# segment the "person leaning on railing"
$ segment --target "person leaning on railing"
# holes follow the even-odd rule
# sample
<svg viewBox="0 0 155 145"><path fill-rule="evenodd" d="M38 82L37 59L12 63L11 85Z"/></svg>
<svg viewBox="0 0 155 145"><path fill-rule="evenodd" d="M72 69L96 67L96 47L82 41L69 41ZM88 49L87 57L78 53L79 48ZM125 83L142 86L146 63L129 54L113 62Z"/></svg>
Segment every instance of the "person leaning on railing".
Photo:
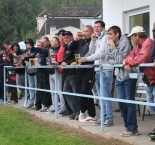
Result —
<svg viewBox="0 0 155 145"><path fill-rule="evenodd" d="M94 25L94 32L91 36L91 41L89 47L89 51L86 55L85 57L81 57L80 61L83 62L90 61L94 61L95 63L95 65L100 65L109 63L107 59L106 58L106 54L108 51L108 47L106 47L108 37L107 36L107 31L105 28L105 23L102 21L96 21ZM113 70L114 68L110 66L111 67L103 67L103 80L102 78L103 84L103 96L108 98L112 98L111 90L111 86L113 78ZM106 116L105 117L104 126L108 127L113 126L113 115L112 110L113 112L112 105L112 101L106 100L104 100L103 103L103 114L100 115ZM101 95L100 92L100 70L98 66L97 68L95 68L96 73L95 77L95 81L98 94ZM94 125L98 125L101 124L101 120L99 119L98 121L94 123Z"/></svg>
<svg viewBox="0 0 155 145"><path fill-rule="evenodd" d="M125 69L129 70L130 68L131 67L136 66L142 63L150 63L152 62L151 57L151 53L153 45L153 41L151 38L147 37L146 33L143 28L144 27L138 26L137 26L133 28L131 32L128 36L131 36L131 39L134 44L133 51L132 49L131 53L124 59L123 64L129 66ZM154 99L155 85L155 67L144 67L142 69L144 73L144 77L143 82L147 84L146 94L147 98L147 101L150 103L154 103ZM151 106L148 106L148 109L152 110L150 111L155 111L155 107ZM152 59L154 59L154 52L152 55Z"/></svg>
<svg viewBox="0 0 155 145"><path fill-rule="evenodd" d="M143 27L139 26L137 26L133 28L131 32L128 36L131 36L131 39L134 45L133 49L129 55L124 59L123 64L128 66L129 67L125 69L130 69L130 67L133 67L138 65L142 63L151 63L151 53L153 45L153 40L147 36L146 32L144 31ZM146 95L147 97L147 102L151 103L155 103L154 102L153 92L155 91L155 67L145 67L143 68L139 68L144 72L144 76L143 80L147 85ZM148 109L155 112L155 107L151 106L148 106Z"/></svg>
<svg viewBox="0 0 155 145"><path fill-rule="evenodd" d="M107 43L110 48L109 51L111 52L107 53L107 60L109 60L109 63L112 64L120 64L122 63L124 58L130 53L131 49L131 47L127 37L121 34L121 29L117 26L113 26L108 29L108 43ZM127 71L123 68L115 68L115 73L116 79L115 83L117 95L118 98L121 99L131 100L135 100L135 95L136 81L138 80L134 79L130 79L129 76L129 72L131 72L134 70ZM136 108L135 104L121 103L120 101L119 105L121 113L123 118L125 129L125 131L121 133L121 136L125 137L127 136L138 135L138 129L136 113Z"/></svg>

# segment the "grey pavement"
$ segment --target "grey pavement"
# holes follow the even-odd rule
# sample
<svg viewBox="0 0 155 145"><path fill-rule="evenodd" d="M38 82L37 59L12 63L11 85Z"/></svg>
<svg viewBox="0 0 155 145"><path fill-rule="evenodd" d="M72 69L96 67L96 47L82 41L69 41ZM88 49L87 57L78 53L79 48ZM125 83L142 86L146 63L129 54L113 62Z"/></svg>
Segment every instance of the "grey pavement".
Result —
<svg viewBox="0 0 155 145"><path fill-rule="evenodd" d="M103 133L101 130L100 126L93 126L93 123L80 123L79 121L71 120L70 121L68 117L61 117L56 118L54 113L52 114L48 114L44 112L41 112L30 109L25 109L24 106L24 100L20 100L18 104L12 105L12 106L23 109L27 111L32 114L36 115L36 116L48 121L55 122L59 123L64 125L65 124L70 126L71 127L79 129L81 128L84 130L93 134L95 134L106 137L107 138L113 138L118 139L123 141L128 142L135 145L155 145L155 142L151 142L149 137L147 135L148 132L154 128L155 128L155 115L147 116L145 116L145 120L143 122L142 120L142 116L139 116L137 111L137 115L139 130L140 134L139 136L123 137L120 136L121 132L124 132L123 121L119 112L114 112L114 126L110 127L105 127ZM142 105L141 108L143 107ZM98 111L98 108L97 109ZM147 114L147 111L146 112Z"/></svg>

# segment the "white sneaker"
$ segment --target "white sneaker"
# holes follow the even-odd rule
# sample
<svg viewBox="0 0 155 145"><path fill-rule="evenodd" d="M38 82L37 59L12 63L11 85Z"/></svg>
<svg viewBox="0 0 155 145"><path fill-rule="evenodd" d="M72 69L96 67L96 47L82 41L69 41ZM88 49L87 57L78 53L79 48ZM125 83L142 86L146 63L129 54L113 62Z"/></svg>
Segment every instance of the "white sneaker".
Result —
<svg viewBox="0 0 155 145"><path fill-rule="evenodd" d="M81 120L85 119L85 113L82 113L80 110L79 119L80 123L81 121Z"/></svg>
<svg viewBox="0 0 155 145"><path fill-rule="evenodd" d="M106 127L109 127L114 125L113 122L113 121L106 120L104 123L105 128Z"/></svg>
<svg viewBox="0 0 155 145"><path fill-rule="evenodd" d="M40 108L39 112L46 112L46 111L48 108L43 105L41 109Z"/></svg>
<svg viewBox="0 0 155 145"><path fill-rule="evenodd" d="M85 123L86 122L96 122L97 119L95 117L91 117L89 116L84 119L79 122L81 122Z"/></svg>

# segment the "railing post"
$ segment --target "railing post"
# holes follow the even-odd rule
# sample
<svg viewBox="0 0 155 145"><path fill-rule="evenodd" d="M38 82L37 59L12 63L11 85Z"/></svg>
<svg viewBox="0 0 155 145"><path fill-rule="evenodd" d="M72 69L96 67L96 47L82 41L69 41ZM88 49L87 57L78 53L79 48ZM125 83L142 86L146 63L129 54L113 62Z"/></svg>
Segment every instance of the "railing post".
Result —
<svg viewBox="0 0 155 145"><path fill-rule="evenodd" d="M59 115L58 110L58 93L56 91L60 91L58 89L59 82L58 78L58 74L57 67L55 68L55 116L57 119Z"/></svg>
<svg viewBox="0 0 155 145"><path fill-rule="evenodd" d="M4 71L3 69L4 75L4 103L6 103L6 67L4 65Z"/></svg>
<svg viewBox="0 0 155 145"><path fill-rule="evenodd" d="M101 122L101 131L104 131L104 115L103 112L104 114L103 109L103 104L104 106L103 101L105 100L101 99L100 100L100 106L101 110L100 114ZM103 94L103 68L104 67L100 66L100 97L104 97Z"/></svg>
<svg viewBox="0 0 155 145"><path fill-rule="evenodd" d="M25 106L27 109L28 104L28 100L27 87L26 89L27 85L27 75L26 66L25 68Z"/></svg>

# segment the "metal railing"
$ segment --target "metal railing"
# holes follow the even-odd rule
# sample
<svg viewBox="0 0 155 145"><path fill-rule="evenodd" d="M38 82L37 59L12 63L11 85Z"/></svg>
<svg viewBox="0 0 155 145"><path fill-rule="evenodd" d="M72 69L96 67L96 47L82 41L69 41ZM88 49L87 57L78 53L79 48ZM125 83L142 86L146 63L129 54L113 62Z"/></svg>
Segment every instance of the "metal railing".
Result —
<svg viewBox="0 0 155 145"><path fill-rule="evenodd" d="M101 116L101 129L103 132L104 128L104 123L103 106L104 100L107 100L115 102L129 103L143 105L155 106L155 103L151 103L136 101L122 99L114 98L108 98L104 96L103 95L103 68L108 66L113 67L123 67L123 65L121 64L112 65L110 64L104 64L100 66L92 65L85 65L67 66L35 66L30 68L43 68L41 69L48 68L53 68L55 71L55 90L53 90L41 89L28 87L27 82L27 74L26 69L25 70L25 86L20 86L8 84L6 82L6 69L8 69L25 68L27 67L19 67L5 66L4 69L4 102L6 102L6 88L7 86L25 89L25 94L26 106L27 108L27 100L28 102L27 93L27 89L39 91L50 92L55 93L55 115L58 119L59 115L58 110L58 94L64 94L69 95L82 97L86 97L95 99L99 99L100 100ZM76 93L64 92L58 89L59 82L57 78L58 78L58 73L57 69L60 67L64 69L79 68L89 68L100 67L100 95L98 96L82 94ZM153 63L148 63L146 64L141 64L137 67L153 67ZM143 74L142 73L137 73L139 74L135 76L141 77L142 77ZM136 77L134 76L133 76L134 79Z"/></svg>

